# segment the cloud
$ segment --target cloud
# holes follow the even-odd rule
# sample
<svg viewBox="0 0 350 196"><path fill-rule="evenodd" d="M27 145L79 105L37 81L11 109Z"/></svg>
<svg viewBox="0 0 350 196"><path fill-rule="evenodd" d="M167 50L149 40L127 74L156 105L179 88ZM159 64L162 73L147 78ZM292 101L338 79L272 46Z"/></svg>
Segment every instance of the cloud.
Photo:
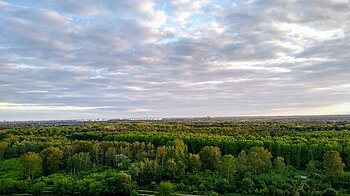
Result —
<svg viewBox="0 0 350 196"><path fill-rule="evenodd" d="M65 106L51 105L46 105L28 104L24 104L8 103L0 102L0 108L4 110L9 110L22 111L20 110L27 111L75 111L94 110L104 108L108 108L106 107L85 107L71 106L63 105Z"/></svg>
<svg viewBox="0 0 350 196"><path fill-rule="evenodd" d="M171 1L161 0L131 1L89 0L82 3L74 1L23 1L0 1L0 35L0 102L8 105L0 104L0 119L14 119L73 118L117 117L134 116L206 116L298 114L335 113L350 113L350 109L347 105L350 95L347 89L350 82L350 33L350 8L348 2L339 0L305 1L239 1L193 0Z"/></svg>

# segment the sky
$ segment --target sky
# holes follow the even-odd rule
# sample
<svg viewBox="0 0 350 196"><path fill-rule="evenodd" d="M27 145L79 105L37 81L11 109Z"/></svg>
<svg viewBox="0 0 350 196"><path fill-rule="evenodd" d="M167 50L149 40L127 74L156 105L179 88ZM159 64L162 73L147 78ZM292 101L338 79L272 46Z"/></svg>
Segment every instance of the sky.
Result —
<svg viewBox="0 0 350 196"><path fill-rule="evenodd" d="M257 115L307 115L330 114L350 114L350 0L344 0L141 0L81 0L22 0L4 1L0 0L0 120L35 120L103 118L228 116Z"/></svg>

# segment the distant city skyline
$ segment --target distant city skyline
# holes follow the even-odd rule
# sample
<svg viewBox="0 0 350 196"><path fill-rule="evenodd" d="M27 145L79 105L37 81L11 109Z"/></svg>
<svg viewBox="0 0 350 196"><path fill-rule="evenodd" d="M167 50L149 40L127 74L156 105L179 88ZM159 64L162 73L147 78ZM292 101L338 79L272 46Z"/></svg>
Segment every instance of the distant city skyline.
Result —
<svg viewBox="0 0 350 196"><path fill-rule="evenodd" d="M123 1L101 0L74 1L64 0L59 1L27 0L0 1L0 120L37 120L162 117L247 116L318 115L350 114L350 3L346 0L293 1L231 0L133 0Z"/></svg>

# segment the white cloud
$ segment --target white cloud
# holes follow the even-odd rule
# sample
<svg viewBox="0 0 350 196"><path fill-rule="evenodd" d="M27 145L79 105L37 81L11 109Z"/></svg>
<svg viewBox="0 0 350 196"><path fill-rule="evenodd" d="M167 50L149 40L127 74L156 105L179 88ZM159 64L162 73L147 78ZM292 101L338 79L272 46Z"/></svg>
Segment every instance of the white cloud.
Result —
<svg viewBox="0 0 350 196"><path fill-rule="evenodd" d="M109 108L107 107L95 107L77 106L57 105L48 105L28 104L22 104L12 103L0 102L0 110L6 110L25 111L76 111L93 110L105 108Z"/></svg>
<svg viewBox="0 0 350 196"><path fill-rule="evenodd" d="M76 118L79 114L83 117L147 116L187 116L214 115L218 116L268 114L311 114L315 111L327 113L345 112L349 98L350 58L350 40L349 31L350 5L345 1L244 1L192 0L173 1L161 0L100 1L88 0L83 3L76 1L29 1L0 1L0 25L7 27L0 30L0 119L56 118L60 116Z"/></svg>
<svg viewBox="0 0 350 196"><path fill-rule="evenodd" d="M132 109L128 110L128 112L135 113L151 112L154 110L143 108L135 108L137 109Z"/></svg>

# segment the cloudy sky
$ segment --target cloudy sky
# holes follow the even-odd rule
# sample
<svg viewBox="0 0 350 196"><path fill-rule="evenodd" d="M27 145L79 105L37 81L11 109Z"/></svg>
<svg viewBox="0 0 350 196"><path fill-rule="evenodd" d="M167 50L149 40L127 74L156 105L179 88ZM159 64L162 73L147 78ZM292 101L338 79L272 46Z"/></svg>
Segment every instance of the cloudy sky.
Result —
<svg viewBox="0 0 350 196"><path fill-rule="evenodd" d="M155 116L159 117L265 115L318 114L350 114L350 0L344 0L192 0L87 0L83 1L71 0L22 0L0 1L0 120L76 119L110 117L136 117Z"/></svg>

